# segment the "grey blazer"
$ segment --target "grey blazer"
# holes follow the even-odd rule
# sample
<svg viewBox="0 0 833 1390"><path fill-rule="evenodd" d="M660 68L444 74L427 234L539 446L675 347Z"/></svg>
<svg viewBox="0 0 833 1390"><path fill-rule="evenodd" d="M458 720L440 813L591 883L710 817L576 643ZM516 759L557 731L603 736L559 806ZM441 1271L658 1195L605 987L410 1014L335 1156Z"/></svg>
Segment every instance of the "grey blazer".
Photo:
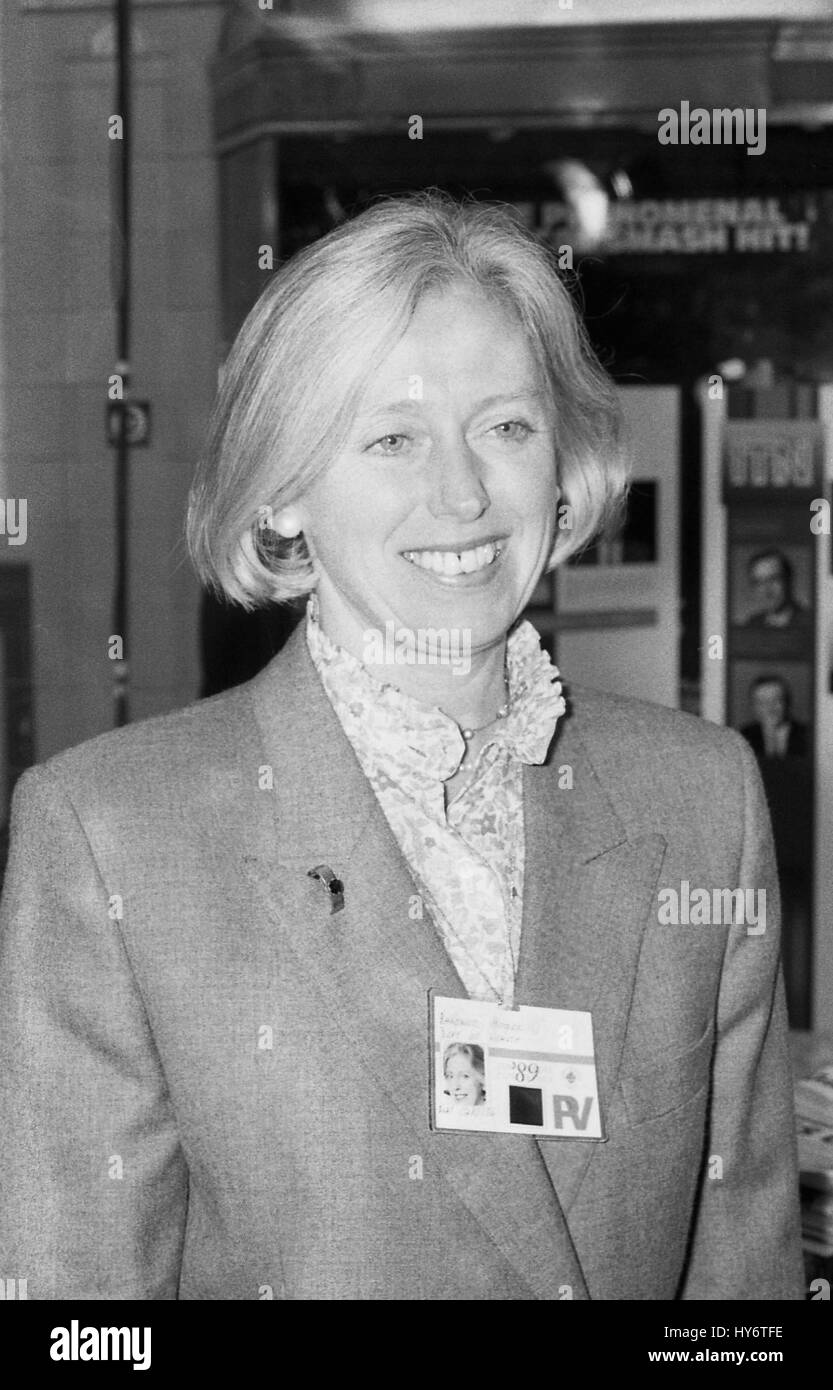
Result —
<svg viewBox="0 0 833 1390"><path fill-rule="evenodd" d="M0 1248L4 1278L27 1278L30 1299L796 1299L802 1297L794 1143L771 836L754 757L741 737L663 708L575 689L545 766L524 768L527 861L517 1002L592 1011L607 1143L429 1132L427 990L466 995L430 921L408 915L414 885L384 816L320 685L300 627L282 653L249 684L181 711L102 736L25 773L15 790L11 853L0 921ZM766 888L767 929L660 924L657 893L684 880L694 886ZM345 909L332 915L327 891L306 872L324 862L344 881ZM558 769L570 764L574 787L559 789Z"/></svg>

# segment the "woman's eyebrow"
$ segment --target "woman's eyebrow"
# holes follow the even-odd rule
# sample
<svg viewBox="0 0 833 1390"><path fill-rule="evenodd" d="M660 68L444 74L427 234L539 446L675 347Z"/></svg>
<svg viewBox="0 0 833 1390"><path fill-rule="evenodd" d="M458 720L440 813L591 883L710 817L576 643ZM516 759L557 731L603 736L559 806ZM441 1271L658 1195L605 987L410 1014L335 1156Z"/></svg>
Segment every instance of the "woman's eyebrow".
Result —
<svg viewBox="0 0 833 1390"><path fill-rule="evenodd" d="M358 412L355 418L359 421L372 418L389 411L404 410L414 413L419 413L421 402L413 397L407 397L401 399L393 400L372 405Z"/></svg>
<svg viewBox="0 0 833 1390"><path fill-rule="evenodd" d="M545 393L540 387L531 387L490 396L479 402L476 408L482 409L501 404L510 404L522 401L537 401L545 398Z"/></svg>
<svg viewBox="0 0 833 1390"><path fill-rule="evenodd" d="M546 392L537 386L526 389L504 392L489 396L477 402L474 408L475 412L501 404L507 405L522 401L540 401L546 398ZM407 410L414 414L419 413L423 402L413 397L405 397L371 406L357 414L356 419L361 420L367 419L388 411Z"/></svg>

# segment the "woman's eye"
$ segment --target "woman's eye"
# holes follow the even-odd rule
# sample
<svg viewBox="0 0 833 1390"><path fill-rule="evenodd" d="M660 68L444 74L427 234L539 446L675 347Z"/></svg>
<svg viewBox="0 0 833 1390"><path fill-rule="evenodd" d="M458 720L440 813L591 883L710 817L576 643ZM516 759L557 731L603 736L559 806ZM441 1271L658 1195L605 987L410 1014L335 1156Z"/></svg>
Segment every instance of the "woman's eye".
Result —
<svg viewBox="0 0 833 1390"><path fill-rule="evenodd" d="M387 456L392 456L401 452L407 437L406 435L397 433L390 433L382 436L376 440L368 447L368 451L375 451Z"/></svg>
<svg viewBox="0 0 833 1390"><path fill-rule="evenodd" d="M522 441L528 438L533 432L532 428L525 421L513 420L500 423L492 428L492 432L499 438L514 441Z"/></svg>

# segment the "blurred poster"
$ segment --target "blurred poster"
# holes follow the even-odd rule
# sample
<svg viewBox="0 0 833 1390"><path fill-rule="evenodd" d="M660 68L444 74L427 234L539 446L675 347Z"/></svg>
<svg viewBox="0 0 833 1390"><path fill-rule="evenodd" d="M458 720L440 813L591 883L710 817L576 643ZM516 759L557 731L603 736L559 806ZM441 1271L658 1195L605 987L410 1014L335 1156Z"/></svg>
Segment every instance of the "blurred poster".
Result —
<svg viewBox="0 0 833 1390"><path fill-rule="evenodd" d="M745 736L759 763L771 814L782 897L784 970L791 1027L810 1027L810 949L812 910L814 769L815 611L814 554L809 505L820 485L821 430L817 420L727 420L724 456L724 496L728 507L727 670L728 722Z"/></svg>

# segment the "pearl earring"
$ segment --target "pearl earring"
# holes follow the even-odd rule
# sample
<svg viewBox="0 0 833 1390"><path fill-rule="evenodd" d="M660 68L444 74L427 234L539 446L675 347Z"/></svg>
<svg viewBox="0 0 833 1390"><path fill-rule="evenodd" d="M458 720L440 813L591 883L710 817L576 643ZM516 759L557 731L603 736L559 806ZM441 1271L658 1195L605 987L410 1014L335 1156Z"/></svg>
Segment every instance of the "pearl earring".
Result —
<svg viewBox="0 0 833 1390"><path fill-rule="evenodd" d="M275 528L279 535L286 539L295 539L301 532L302 528L299 518L293 513L285 512L276 519Z"/></svg>

